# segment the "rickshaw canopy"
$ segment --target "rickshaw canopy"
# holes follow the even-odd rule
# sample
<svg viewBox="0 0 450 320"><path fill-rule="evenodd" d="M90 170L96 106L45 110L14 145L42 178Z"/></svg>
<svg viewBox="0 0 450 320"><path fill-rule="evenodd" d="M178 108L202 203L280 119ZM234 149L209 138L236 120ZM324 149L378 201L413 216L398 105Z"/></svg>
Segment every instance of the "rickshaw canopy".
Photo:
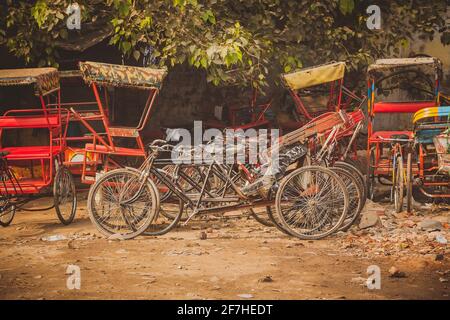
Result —
<svg viewBox="0 0 450 320"><path fill-rule="evenodd" d="M83 79L88 83L94 83L116 87L129 87L141 89L159 89L167 73L167 69L156 69L144 67L139 67L92 62L80 62L79 66Z"/></svg>
<svg viewBox="0 0 450 320"><path fill-rule="evenodd" d="M379 59L373 64L368 67L368 72L370 76L378 72L388 71L389 70L408 67L421 66L428 66L434 69L434 72L440 76L442 69L442 63L439 59L432 57L422 57L418 58L403 58L383 59Z"/></svg>
<svg viewBox="0 0 450 320"><path fill-rule="evenodd" d="M46 95L60 88L59 79L59 74L56 68L34 68L12 69L6 69L0 70L0 86L15 86L34 85L35 95Z"/></svg>
<svg viewBox="0 0 450 320"><path fill-rule="evenodd" d="M414 114L413 119L413 123L415 123L421 120L428 118L440 117L444 117L445 116L450 118L450 106L439 106L441 107L436 107L426 108L418 111Z"/></svg>
<svg viewBox="0 0 450 320"><path fill-rule="evenodd" d="M331 63L302 69L294 72L281 75L283 81L286 86L293 90L296 90L310 87L342 79L344 77L346 62L335 62Z"/></svg>

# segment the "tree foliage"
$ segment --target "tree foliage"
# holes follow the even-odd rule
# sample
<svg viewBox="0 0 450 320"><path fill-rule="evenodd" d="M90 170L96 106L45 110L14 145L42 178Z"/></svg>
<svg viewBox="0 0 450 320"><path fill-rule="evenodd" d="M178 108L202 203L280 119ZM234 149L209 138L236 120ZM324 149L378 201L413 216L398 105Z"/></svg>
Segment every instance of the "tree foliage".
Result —
<svg viewBox="0 0 450 320"><path fill-rule="evenodd" d="M384 0L376 1L382 12L382 30L369 30L366 25L367 14L366 9L373 2L362 0L135 0L78 0L82 12L81 33L85 26L97 23L108 24L111 28L110 44L115 46L127 57L141 61L146 49L151 48L151 61L157 65L169 67L184 63L206 71L208 80L214 84L231 83L264 87L270 73L288 72L303 66L323 63L332 60L346 60L353 69L363 69L373 58L399 55L402 47L406 47L417 36L432 38L437 30L444 30L446 0L431 1L411 0L402 2ZM19 1L7 0L5 5L0 5L0 45L6 46L11 53L32 65L57 65L59 50L57 43L75 35L66 28L66 8L73 0L53 0Z"/></svg>

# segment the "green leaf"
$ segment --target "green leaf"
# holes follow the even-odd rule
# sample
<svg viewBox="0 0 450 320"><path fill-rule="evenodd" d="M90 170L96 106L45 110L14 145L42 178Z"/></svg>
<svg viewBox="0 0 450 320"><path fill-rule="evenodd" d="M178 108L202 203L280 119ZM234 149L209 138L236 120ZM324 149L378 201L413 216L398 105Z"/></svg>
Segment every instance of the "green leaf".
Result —
<svg viewBox="0 0 450 320"><path fill-rule="evenodd" d="M339 0L339 8L341 12L341 13L345 15L350 14L353 12L355 5L354 0Z"/></svg>
<svg viewBox="0 0 450 320"><path fill-rule="evenodd" d="M133 53L133 57L134 57L136 61L138 61L140 57L140 52L138 50L134 50Z"/></svg>
<svg viewBox="0 0 450 320"><path fill-rule="evenodd" d="M68 34L67 29L64 28L59 31L59 35L62 39L66 39L68 38Z"/></svg>
<svg viewBox="0 0 450 320"><path fill-rule="evenodd" d="M125 53L129 52L131 48L131 43L127 41L126 41L122 43L122 47L124 52Z"/></svg>
<svg viewBox="0 0 450 320"><path fill-rule="evenodd" d="M202 67L206 69L208 64L207 62L207 58L204 56L200 59L200 63Z"/></svg>

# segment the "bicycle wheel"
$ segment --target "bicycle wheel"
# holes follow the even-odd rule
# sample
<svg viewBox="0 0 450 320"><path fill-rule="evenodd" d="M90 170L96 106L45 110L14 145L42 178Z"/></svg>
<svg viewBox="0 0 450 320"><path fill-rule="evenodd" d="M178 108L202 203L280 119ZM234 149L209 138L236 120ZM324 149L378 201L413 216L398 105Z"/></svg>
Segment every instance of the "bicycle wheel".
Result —
<svg viewBox="0 0 450 320"><path fill-rule="evenodd" d="M261 208L257 210L251 208L247 210L248 214L253 217L256 221L267 227L273 227L274 225L271 218L270 219L269 213L270 207L264 207L266 208Z"/></svg>
<svg viewBox="0 0 450 320"><path fill-rule="evenodd" d="M331 167L330 169L338 175L342 180L347 188L348 193L349 197L349 206L347 215L345 219L340 228L340 230L345 231L349 229L358 217L362 209L362 188L359 184L358 178L349 171L343 168L337 167Z"/></svg>
<svg viewBox="0 0 450 320"><path fill-rule="evenodd" d="M151 178L155 183L157 187L160 197L160 201L161 203L165 201L171 197L173 192L164 185L153 175L151 175ZM164 173L164 175L171 177L171 180L174 181L177 174L178 166L174 165L167 165L160 169L155 169L158 170Z"/></svg>
<svg viewBox="0 0 450 320"><path fill-rule="evenodd" d="M393 176L392 193L395 210L398 213L402 211L403 209L404 187L404 178L403 159L401 155L397 155L395 158L395 162L393 168Z"/></svg>
<svg viewBox="0 0 450 320"><path fill-rule="evenodd" d="M180 220L183 213L183 209L184 205L181 199L178 199L178 201L170 201L173 199L166 199L166 201L160 203L158 210L154 218L151 223L148 227L142 234L148 236L157 236L165 234L171 230L177 225ZM156 187L155 191L158 192L158 187Z"/></svg>
<svg viewBox="0 0 450 320"><path fill-rule="evenodd" d="M157 213L159 205L159 195L156 191L157 189L154 183L149 179L142 181L141 173L134 169L116 169L107 173L97 180L90 190L87 201L90 218L99 231L107 236L118 234L124 239L131 239L145 232L154 219Z"/></svg>
<svg viewBox="0 0 450 320"><path fill-rule="evenodd" d="M311 240L320 239L325 237L338 230L347 216L349 205L349 197L347 189L340 177L330 169L318 166L307 166L294 171L283 179L277 192L275 200L276 214L281 224L287 233L302 239Z"/></svg>
<svg viewBox="0 0 450 320"><path fill-rule="evenodd" d="M358 182L362 191L362 196L361 211L364 207L368 196L367 189L367 185L363 174L358 167L350 163L346 162L347 160L345 161L338 161L334 163L334 166L337 167L342 168L348 171L357 178Z"/></svg>
<svg viewBox="0 0 450 320"><path fill-rule="evenodd" d="M373 147L370 151L369 155L367 173L366 179L367 187L366 186L367 192L367 197L371 200L373 201L375 197L375 186L376 182L375 181L375 174L374 174L376 163L375 153L375 149Z"/></svg>
<svg viewBox="0 0 450 320"><path fill-rule="evenodd" d="M9 226L11 223L15 215L16 209L15 205L10 204L8 199L2 199L0 201L3 205L0 205L0 226L5 227Z"/></svg>
<svg viewBox="0 0 450 320"><path fill-rule="evenodd" d="M55 210L58 217L62 224L69 225L73 220L75 216L76 212L77 204L76 189L74 180L72 175L67 167L63 166L58 168L55 176L53 184L53 193Z"/></svg>
<svg viewBox="0 0 450 320"><path fill-rule="evenodd" d="M412 176L412 154L408 152L407 159L406 180L406 208L408 213L412 213L412 199L413 201L412 192L413 185L412 181L413 177Z"/></svg>

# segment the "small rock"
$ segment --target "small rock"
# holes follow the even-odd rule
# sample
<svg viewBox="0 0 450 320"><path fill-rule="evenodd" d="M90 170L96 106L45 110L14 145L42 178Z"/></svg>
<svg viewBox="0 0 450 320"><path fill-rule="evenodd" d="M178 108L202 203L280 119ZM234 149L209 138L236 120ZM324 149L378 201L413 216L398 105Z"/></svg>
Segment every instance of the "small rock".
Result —
<svg viewBox="0 0 450 320"><path fill-rule="evenodd" d="M397 278L402 278L406 277L406 274L394 266L389 269L389 271L390 277Z"/></svg>
<svg viewBox="0 0 450 320"><path fill-rule="evenodd" d="M269 275L266 276L258 280L258 282L268 283L269 282L273 282L273 280L271 276Z"/></svg>
<svg viewBox="0 0 450 320"><path fill-rule="evenodd" d="M238 294L237 296L241 298L248 299L250 299L254 297L252 294Z"/></svg>
<svg viewBox="0 0 450 320"><path fill-rule="evenodd" d="M202 231L199 236L199 239L202 240L206 240L207 238L207 233L203 231Z"/></svg>
<svg viewBox="0 0 450 320"><path fill-rule="evenodd" d="M440 276L439 281L442 283L447 283L448 281L448 279L441 277Z"/></svg>
<svg viewBox="0 0 450 320"><path fill-rule="evenodd" d="M373 212L368 212L361 216L361 218L359 226L360 229L363 229L379 225L381 225L381 221L378 214Z"/></svg>
<svg viewBox="0 0 450 320"><path fill-rule="evenodd" d="M42 275L38 275L33 278L35 279L41 279L42 277Z"/></svg>
<svg viewBox="0 0 450 320"><path fill-rule="evenodd" d="M435 261L440 261L444 260L444 255L442 254L436 254L435 257Z"/></svg>
<svg viewBox="0 0 450 320"><path fill-rule="evenodd" d="M241 251L236 254L242 255L246 255L247 253L247 251Z"/></svg>
<svg viewBox="0 0 450 320"><path fill-rule="evenodd" d="M50 235L52 236L42 237L41 240L43 241L52 242L57 241L64 240L68 239L63 235Z"/></svg>
<svg viewBox="0 0 450 320"><path fill-rule="evenodd" d="M428 231L434 231L439 230L440 232L443 228L443 226L441 222L429 219L427 219L418 223L417 225L421 230Z"/></svg>
<svg viewBox="0 0 450 320"><path fill-rule="evenodd" d="M78 249L74 244L75 240L73 239L72 239L68 241L67 245L69 249Z"/></svg>
<svg viewBox="0 0 450 320"><path fill-rule="evenodd" d="M446 238L441 234L437 234L435 239L436 239L437 242L441 244L447 244L448 242Z"/></svg>

